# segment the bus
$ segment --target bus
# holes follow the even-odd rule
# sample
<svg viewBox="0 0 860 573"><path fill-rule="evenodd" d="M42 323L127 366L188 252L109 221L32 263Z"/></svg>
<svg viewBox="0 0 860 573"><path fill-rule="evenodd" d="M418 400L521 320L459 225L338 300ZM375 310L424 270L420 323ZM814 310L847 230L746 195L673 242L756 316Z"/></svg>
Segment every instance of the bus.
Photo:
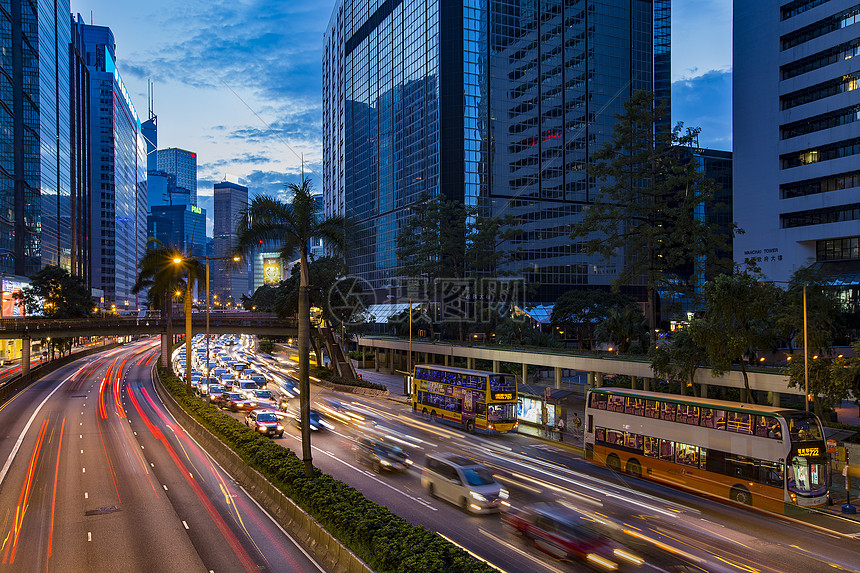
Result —
<svg viewBox="0 0 860 573"><path fill-rule="evenodd" d="M801 509L826 505L829 497L829 474L824 433L819 419L809 412L724 401L618 388L597 388L589 390L586 401L584 442L587 459L615 470L657 481L664 484L778 513L795 513Z"/></svg>
<svg viewBox="0 0 860 573"><path fill-rule="evenodd" d="M413 412L421 414L425 419L444 422L462 427L467 432L503 433L515 430L518 426L517 413L517 387L515 375L434 365L416 365L411 383Z"/></svg>

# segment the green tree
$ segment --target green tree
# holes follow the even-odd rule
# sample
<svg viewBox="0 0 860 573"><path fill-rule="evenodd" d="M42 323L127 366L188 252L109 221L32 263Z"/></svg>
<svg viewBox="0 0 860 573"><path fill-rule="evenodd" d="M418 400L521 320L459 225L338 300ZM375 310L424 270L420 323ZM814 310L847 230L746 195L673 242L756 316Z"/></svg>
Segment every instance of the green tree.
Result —
<svg viewBox="0 0 860 573"><path fill-rule="evenodd" d="M705 304L700 326L693 331L694 342L704 348L714 376L719 376L731 370L733 364L739 364L745 384L741 399L746 402L755 401L749 386L745 356L753 356L760 350L770 349L777 338L773 308L773 302L781 297L781 290L769 283L762 282L758 276L741 271L731 275L719 275L715 280L704 283Z"/></svg>
<svg viewBox="0 0 860 573"><path fill-rule="evenodd" d="M629 352L633 342L638 341L642 342L647 341L648 333L647 321L638 306L625 306L623 307L615 307L608 310L605 317L597 326L595 330L595 337L598 342L614 344L617 354L625 354Z"/></svg>
<svg viewBox="0 0 860 573"><path fill-rule="evenodd" d="M675 330L670 339L664 343L658 344L651 352L651 367L658 376L680 381L682 390L682 394L686 394L686 389L691 388L695 396L694 380L696 371L707 362L707 354L704 347L698 344L694 332L703 326L699 321L693 320L683 328Z"/></svg>
<svg viewBox="0 0 860 573"><path fill-rule="evenodd" d="M845 330L845 319L835 290L828 284L828 280L824 274L813 266L808 266L797 270L793 273L786 290L779 300L773 300L774 306L777 310L777 323L780 334L788 343L790 350L804 348L804 320L806 320L808 349L812 353L823 355L831 355L831 349ZM806 315L804 319L803 297L804 284L806 288Z"/></svg>
<svg viewBox="0 0 860 573"><path fill-rule="evenodd" d="M41 301L42 313L47 318L65 319L74 318L87 318L91 316L93 308L93 299L84 282L81 278L70 274L67 270L58 266L50 265L43 268L31 277L30 285L22 289L26 307L31 309L39 307Z"/></svg>
<svg viewBox="0 0 860 573"><path fill-rule="evenodd" d="M607 317L608 313L612 308L616 308L635 305L635 300L624 294L595 289L573 289L564 293L557 299L553 309L550 322L552 326L570 333L576 333L581 348L592 349L595 338L594 332L598 324Z"/></svg>
<svg viewBox="0 0 860 573"><path fill-rule="evenodd" d="M649 330L653 341L657 323L656 313L658 288L671 292L682 290L692 297L696 273L689 270L703 264L713 271L721 268L721 262L715 259L715 253L726 251L727 237L703 215L713 207L716 184L706 177L690 157L690 149L698 134L698 129L684 129L680 123L671 131L653 128L669 112L664 104L656 105L652 93L636 91L625 104L625 112L616 116L612 139L596 152L588 173L602 182L601 191L593 203L584 209L581 220L573 226L571 237L582 244L588 255L601 255L605 261L621 265L614 287L645 282L647 293L647 314Z"/></svg>
<svg viewBox="0 0 860 573"><path fill-rule="evenodd" d="M261 241L276 241L280 243L282 260L290 260L298 251L300 268L300 281L298 303L298 342L300 407L302 442L302 452L306 476L313 477L313 470L309 423L310 413L309 360L310 331L309 276L309 243L314 238L322 239L330 252L336 252L345 248L345 233L348 221L340 216L325 218L321 215L322 207L320 196L312 194L312 187L309 179L303 178L300 184L289 184L288 189L292 196L288 203L266 196L257 196L242 213L237 227L238 247L243 254L250 255Z"/></svg>
<svg viewBox="0 0 860 573"><path fill-rule="evenodd" d="M61 319L89 318L93 309L93 301L84 281L79 277L70 274L67 270L55 265L48 265L31 277L30 285L21 290L26 309L36 309L41 306L43 316L48 318ZM71 350L71 339L63 338L56 338L51 340L51 355L55 346L59 347L61 356L66 350Z"/></svg>

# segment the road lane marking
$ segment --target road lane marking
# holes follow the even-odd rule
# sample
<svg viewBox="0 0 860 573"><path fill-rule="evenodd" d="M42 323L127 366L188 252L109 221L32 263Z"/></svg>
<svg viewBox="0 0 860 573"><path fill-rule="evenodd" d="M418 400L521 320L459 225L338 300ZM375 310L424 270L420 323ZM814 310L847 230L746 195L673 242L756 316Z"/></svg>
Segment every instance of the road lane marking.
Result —
<svg viewBox="0 0 860 573"><path fill-rule="evenodd" d="M168 491L168 487L167 486L163 484L163 486L162 486L165 491Z"/></svg>
<svg viewBox="0 0 860 573"><path fill-rule="evenodd" d="M88 532L87 537L89 539L87 539L90 543L92 540L92 533L90 532Z"/></svg>
<svg viewBox="0 0 860 573"><path fill-rule="evenodd" d="M85 499L88 499L88 492L85 492Z"/></svg>
<svg viewBox="0 0 860 573"><path fill-rule="evenodd" d="M190 530L190 528L187 523L187 522L183 520L182 523L186 530Z"/></svg>
<svg viewBox="0 0 860 573"><path fill-rule="evenodd" d="M537 557L526 552L503 539L491 533L484 529L479 527L478 531L495 542L504 546L522 556L527 558L556 573L564 573L563 571L552 566L544 562Z"/></svg>

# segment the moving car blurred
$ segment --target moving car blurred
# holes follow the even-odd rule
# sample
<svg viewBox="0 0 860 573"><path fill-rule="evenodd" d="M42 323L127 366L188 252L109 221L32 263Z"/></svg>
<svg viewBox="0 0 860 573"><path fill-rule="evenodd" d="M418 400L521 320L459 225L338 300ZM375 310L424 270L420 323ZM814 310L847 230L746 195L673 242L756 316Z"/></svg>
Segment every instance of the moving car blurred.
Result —
<svg viewBox="0 0 860 573"><path fill-rule="evenodd" d="M249 402L246 400L244 395L238 392L224 392L221 396L218 402L218 407L235 412L252 409Z"/></svg>
<svg viewBox="0 0 860 573"><path fill-rule="evenodd" d="M264 435L271 436L283 437L284 427L278 418L274 413L264 410L252 410L245 418L245 425Z"/></svg>
<svg viewBox="0 0 860 573"><path fill-rule="evenodd" d="M457 505L463 510L478 513L487 513L499 511L503 505L507 506L508 492L493 477L488 469L474 461L454 454L435 454L426 456L425 469L421 478L421 483L431 497L439 497Z"/></svg>
<svg viewBox="0 0 860 573"><path fill-rule="evenodd" d="M353 447L357 462L371 466L376 473L380 473L384 471L390 472L405 471L409 469L413 463L401 448L374 437L366 436L360 436Z"/></svg>
<svg viewBox="0 0 860 573"><path fill-rule="evenodd" d="M333 430L334 426L328 421L315 409L311 409L309 419L310 431ZM288 417L292 418L295 424L299 428L301 428L301 414L300 409L287 404L285 407L282 402L281 410L285 412Z"/></svg>
<svg viewBox="0 0 860 573"><path fill-rule="evenodd" d="M208 396L208 401L212 404L217 405L219 400L221 396L226 390L223 386L219 385L211 384L208 388L206 395Z"/></svg>
<svg viewBox="0 0 860 573"><path fill-rule="evenodd" d="M561 501L537 502L522 508L507 508L502 515L503 526L510 531L530 541L540 550L560 560L568 560L584 564L597 571L635 571L656 570L680 573L686 571L701 571L700 568L683 561L679 557L660 550L643 535L629 533L609 518L581 510Z"/></svg>
<svg viewBox="0 0 860 573"><path fill-rule="evenodd" d="M268 390L255 389L255 390L246 391L245 394L247 402L255 409L275 409L276 407L275 399L272 393Z"/></svg>

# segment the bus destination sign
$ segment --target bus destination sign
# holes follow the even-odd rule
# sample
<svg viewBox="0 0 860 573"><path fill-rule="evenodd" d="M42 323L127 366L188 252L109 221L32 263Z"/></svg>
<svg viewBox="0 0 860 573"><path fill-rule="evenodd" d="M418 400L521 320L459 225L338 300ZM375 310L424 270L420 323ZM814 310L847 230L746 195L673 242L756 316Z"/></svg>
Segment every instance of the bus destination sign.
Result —
<svg viewBox="0 0 860 573"><path fill-rule="evenodd" d="M491 396L493 400L513 400L514 396L513 392L502 392L492 391Z"/></svg>
<svg viewBox="0 0 860 573"><path fill-rule="evenodd" d="M797 455L804 457L817 457L821 455L819 447L802 447L797 449Z"/></svg>

